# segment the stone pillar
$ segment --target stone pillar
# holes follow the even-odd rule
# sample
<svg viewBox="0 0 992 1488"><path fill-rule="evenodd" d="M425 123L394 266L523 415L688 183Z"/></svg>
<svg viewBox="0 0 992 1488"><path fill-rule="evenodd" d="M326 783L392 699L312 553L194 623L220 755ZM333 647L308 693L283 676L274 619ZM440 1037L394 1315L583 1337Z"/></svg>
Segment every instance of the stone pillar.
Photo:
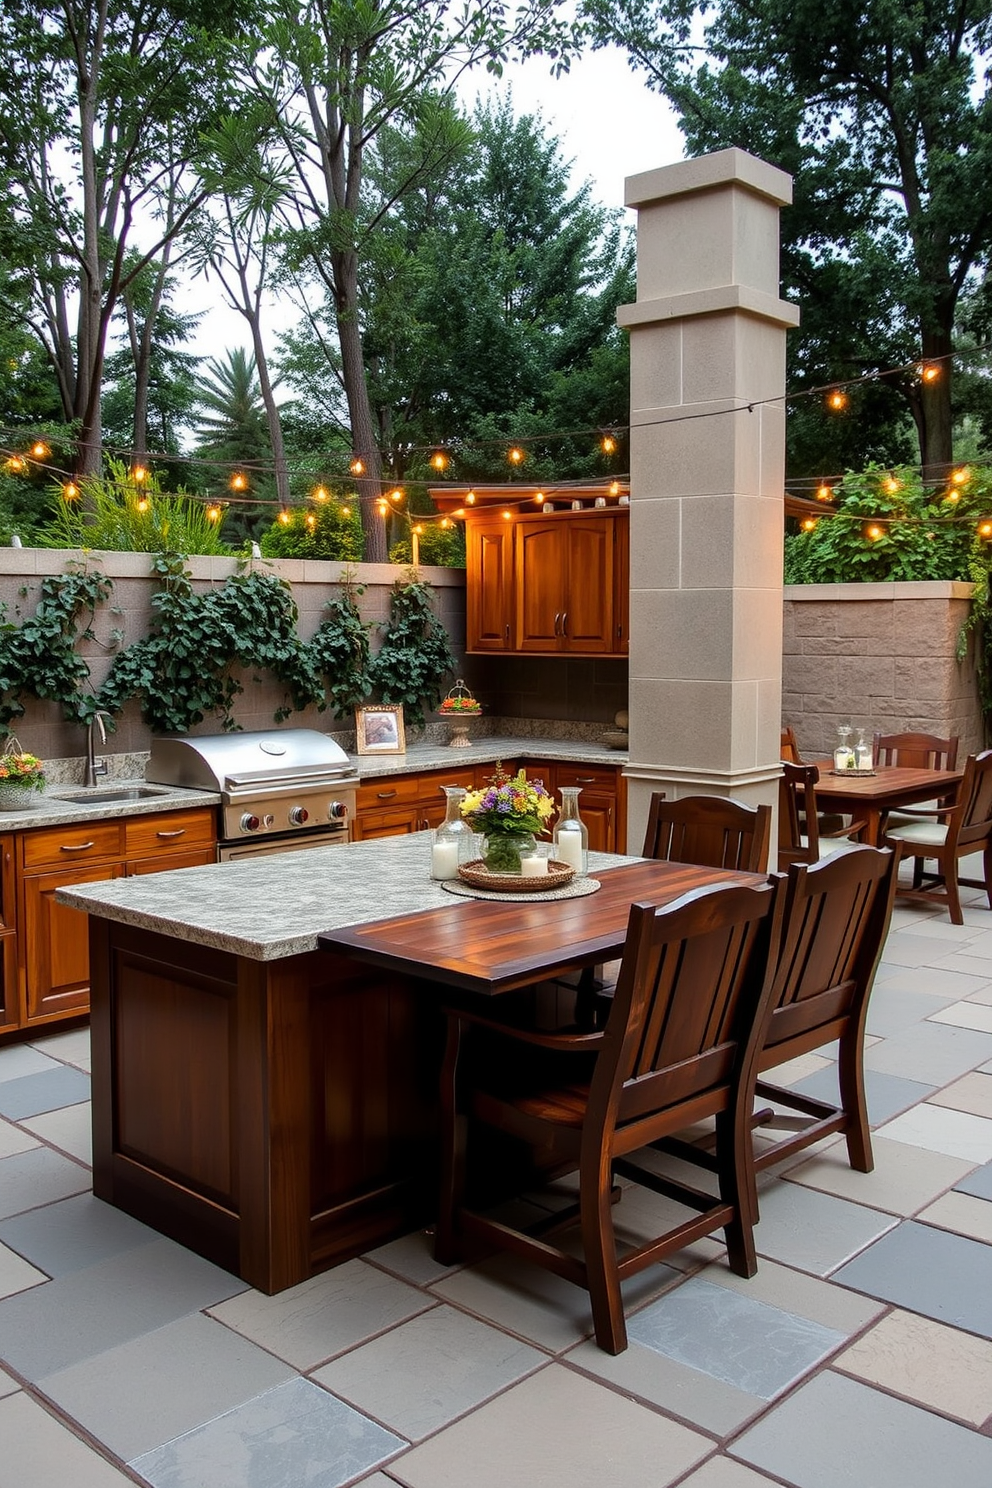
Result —
<svg viewBox="0 0 992 1488"><path fill-rule="evenodd" d="M637 209L637 303L619 308L617 321L630 331L631 383L631 594L629 692L630 738L628 843L635 851L642 838L650 793L732 795L750 803L776 801L781 721L785 340L787 328L798 324L799 309L778 297L779 209L792 200L789 175L735 148L628 178L625 203Z"/></svg>

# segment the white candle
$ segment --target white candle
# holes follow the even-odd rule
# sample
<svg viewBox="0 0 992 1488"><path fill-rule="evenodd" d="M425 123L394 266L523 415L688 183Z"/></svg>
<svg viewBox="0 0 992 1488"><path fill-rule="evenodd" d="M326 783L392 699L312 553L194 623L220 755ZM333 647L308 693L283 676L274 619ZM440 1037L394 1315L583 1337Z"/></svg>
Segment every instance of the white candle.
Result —
<svg viewBox="0 0 992 1488"><path fill-rule="evenodd" d="M556 851L558 859L570 866L577 872L582 873L582 835L579 830L566 828L559 832L556 841Z"/></svg>
<svg viewBox="0 0 992 1488"><path fill-rule="evenodd" d="M458 876L458 842L441 841L433 844L431 856L431 877L436 880L452 880Z"/></svg>
<svg viewBox="0 0 992 1488"><path fill-rule="evenodd" d="M531 877L547 875L547 860L543 855L535 854L521 857L521 875L525 877Z"/></svg>

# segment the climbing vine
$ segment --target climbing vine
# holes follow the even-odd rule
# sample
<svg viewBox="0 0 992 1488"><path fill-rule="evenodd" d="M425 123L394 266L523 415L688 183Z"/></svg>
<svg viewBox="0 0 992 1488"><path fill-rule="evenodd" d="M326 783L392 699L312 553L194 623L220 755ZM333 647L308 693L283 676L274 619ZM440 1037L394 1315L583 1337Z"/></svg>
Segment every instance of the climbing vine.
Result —
<svg viewBox="0 0 992 1488"><path fill-rule="evenodd" d="M7 606L0 604L0 729L7 731L12 721L25 715L25 698L57 701L65 719L71 722L85 722L98 704L89 689L89 669L86 660L77 653L78 641L94 638L92 624L97 608L109 598L113 587L110 578L81 564L71 563L63 575L46 577L42 582L36 611L19 625L7 620Z"/></svg>
<svg viewBox="0 0 992 1488"><path fill-rule="evenodd" d="M326 695L337 719L347 718L353 708L368 696L370 689L370 624L362 620L358 602L365 588L356 584L353 570L349 570L342 576L340 597L331 600L325 608L325 617L309 643L308 650L315 671L322 681Z"/></svg>
<svg viewBox="0 0 992 1488"><path fill-rule="evenodd" d="M383 703L404 706L408 722L417 727L425 725L424 704L434 708L443 694L442 681L454 673L456 666L446 630L434 611L431 586L417 579L415 569L393 585L390 604L390 617L380 649L370 662L369 677L372 691Z"/></svg>

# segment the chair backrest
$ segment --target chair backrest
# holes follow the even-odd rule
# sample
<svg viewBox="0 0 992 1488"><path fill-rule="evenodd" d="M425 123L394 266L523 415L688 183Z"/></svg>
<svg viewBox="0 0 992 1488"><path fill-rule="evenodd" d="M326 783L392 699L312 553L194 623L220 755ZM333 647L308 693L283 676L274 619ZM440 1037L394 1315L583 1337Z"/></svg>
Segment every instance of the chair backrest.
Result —
<svg viewBox="0 0 992 1488"><path fill-rule="evenodd" d="M781 739L780 756L781 760L796 764L802 763L796 736L792 726L786 725L781 728Z"/></svg>
<svg viewBox="0 0 992 1488"><path fill-rule="evenodd" d="M817 765L792 764L784 760L779 784L778 867L783 870L793 863L817 863L819 856L819 830L814 787L820 776Z"/></svg>
<svg viewBox="0 0 992 1488"><path fill-rule="evenodd" d="M672 801L657 793L652 795L642 857L712 867L759 872L767 872L771 821L771 808L763 804L752 808L732 799L710 796L691 796Z"/></svg>
<svg viewBox="0 0 992 1488"><path fill-rule="evenodd" d="M747 1062L753 1067L767 1021L784 901L785 879L778 876L758 885L719 884L695 890L664 906L632 904L618 983L593 1076L588 1110L591 1123L634 1123L621 1151L639 1146L638 1120L698 1100L701 1110L712 1110L713 1092L726 1088ZM694 1119L689 1108L686 1123Z"/></svg>
<svg viewBox="0 0 992 1488"><path fill-rule="evenodd" d="M773 1009L758 1064L763 1069L837 1038L848 1019L865 1017L867 1002L888 929L896 886L899 851L861 846L813 865L794 865L789 872L784 921L772 999Z"/></svg>
<svg viewBox="0 0 992 1488"><path fill-rule="evenodd" d="M962 779L957 789L953 811L947 818L947 835L946 844L949 850L959 853L964 849L976 851L992 839L992 749L968 757Z"/></svg>
<svg viewBox="0 0 992 1488"><path fill-rule="evenodd" d="M887 735L877 731L873 737L873 759L876 764L917 768L942 769L953 770L956 765L959 742L958 735L945 738L927 733L907 732Z"/></svg>

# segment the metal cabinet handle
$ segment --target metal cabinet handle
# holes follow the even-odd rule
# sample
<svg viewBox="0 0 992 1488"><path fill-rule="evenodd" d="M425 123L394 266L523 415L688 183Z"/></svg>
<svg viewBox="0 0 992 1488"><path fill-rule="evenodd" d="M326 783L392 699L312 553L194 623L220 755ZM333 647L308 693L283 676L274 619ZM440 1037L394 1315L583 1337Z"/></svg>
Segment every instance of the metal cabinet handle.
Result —
<svg viewBox="0 0 992 1488"><path fill-rule="evenodd" d="M581 785L593 784L597 782L595 777L577 777L577 782Z"/></svg>
<svg viewBox="0 0 992 1488"><path fill-rule="evenodd" d="M382 791L377 792L377 799L384 800L390 799L396 796L397 792L394 788L394 790Z"/></svg>
<svg viewBox="0 0 992 1488"><path fill-rule="evenodd" d="M90 841L77 845L70 845L64 844L60 845L60 851L67 852L80 852L91 849L95 846L95 840Z"/></svg>
<svg viewBox="0 0 992 1488"><path fill-rule="evenodd" d="M559 627L561 618L560 612L556 612L554 619L554 635L557 637L560 633Z"/></svg>
<svg viewBox="0 0 992 1488"><path fill-rule="evenodd" d="M186 834L186 829L177 829L175 830L160 830L156 831L156 836L161 839L171 839L178 838Z"/></svg>
<svg viewBox="0 0 992 1488"><path fill-rule="evenodd" d="M508 622L505 627L505 637L508 643L510 639L510 626Z"/></svg>
<svg viewBox="0 0 992 1488"><path fill-rule="evenodd" d="M563 612L561 618L562 622L561 627L561 636L567 636L567 612Z"/></svg>

